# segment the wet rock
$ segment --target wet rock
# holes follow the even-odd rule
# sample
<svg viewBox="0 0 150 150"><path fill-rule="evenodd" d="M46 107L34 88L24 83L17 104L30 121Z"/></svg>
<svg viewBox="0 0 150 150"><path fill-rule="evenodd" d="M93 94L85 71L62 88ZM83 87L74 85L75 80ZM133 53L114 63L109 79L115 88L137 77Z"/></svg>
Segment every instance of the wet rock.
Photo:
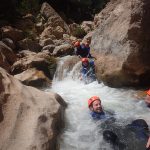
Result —
<svg viewBox="0 0 150 150"><path fill-rule="evenodd" d="M32 87L21 84L18 80L6 73L4 69L0 68L0 97L1 97L0 101L1 105L0 110L0 132L1 130L0 139L0 149L15 150L21 147L22 150L36 149L43 150L43 149L47 150L52 148L57 150L57 136L60 132L60 131L64 124L63 120L64 116L65 103L61 97L56 97L56 93L47 92L47 93Z"/></svg>
<svg viewBox="0 0 150 150"><path fill-rule="evenodd" d="M97 75L98 79L103 81L106 84L113 87L130 86L141 86L150 85L150 61L149 57L150 57L149 53L150 45L150 32L149 30L150 22L148 19L150 16L150 1L135 0L131 2L132 1L118 0L116 1L111 1L103 11L99 15L97 22L95 22L98 27L92 36L91 48L95 50L97 58Z"/></svg>

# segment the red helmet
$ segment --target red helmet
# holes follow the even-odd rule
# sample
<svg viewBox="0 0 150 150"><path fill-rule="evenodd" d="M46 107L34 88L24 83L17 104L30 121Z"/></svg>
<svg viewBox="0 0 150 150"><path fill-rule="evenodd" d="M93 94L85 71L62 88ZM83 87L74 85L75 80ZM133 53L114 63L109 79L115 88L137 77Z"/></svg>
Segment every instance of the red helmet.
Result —
<svg viewBox="0 0 150 150"><path fill-rule="evenodd" d="M76 47L79 47L80 46L80 42L78 41L74 43L75 48Z"/></svg>
<svg viewBox="0 0 150 150"><path fill-rule="evenodd" d="M90 107L93 102L97 100L99 100L101 99L97 96L92 96L88 101L88 107Z"/></svg>
<svg viewBox="0 0 150 150"><path fill-rule="evenodd" d="M146 90L147 95L149 95L150 97L150 88L147 92Z"/></svg>
<svg viewBox="0 0 150 150"><path fill-rule="evenodd" d="M88 63L88 61L89 63L88 58L82 58L81 62L82 60L82 63Z"/></svg>

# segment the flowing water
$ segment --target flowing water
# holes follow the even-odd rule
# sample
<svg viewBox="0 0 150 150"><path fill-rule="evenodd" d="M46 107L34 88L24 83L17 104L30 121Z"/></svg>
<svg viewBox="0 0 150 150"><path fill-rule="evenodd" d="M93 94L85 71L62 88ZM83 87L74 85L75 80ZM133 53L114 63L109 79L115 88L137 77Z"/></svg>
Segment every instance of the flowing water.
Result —
<svg viewBox="0 0 150 150"><path fill-rule="evenodd" d="M65 128L60 138L60 149L63 150L111 150L111 146L103 140L101 132L99 132L98 125L101 122L99 121L96 122L91 119L87 105L87 100L92 96L96 95L100 97L102 101L102 104L105 110L108 110L114 113L117 120L121 125L126 125L135 119L142 118L150 125L149 113L150 111L142 100L138 100L135 96L136 91L129 89L121 89L111 88L103 84L96 81L89 84L84 84L77 78L79 70L80 63L78 63L71 69L66 68L62 70L61 68L66 64L64 63L69 57L69 56L61 59L58 66L57 71L57 75L53 81L52 88L51 90L60 94L63 98L68 104L68 106L65 112ZM132 150L139 150L135 146ZM64 78L59 79L59 75Z"/></svg>

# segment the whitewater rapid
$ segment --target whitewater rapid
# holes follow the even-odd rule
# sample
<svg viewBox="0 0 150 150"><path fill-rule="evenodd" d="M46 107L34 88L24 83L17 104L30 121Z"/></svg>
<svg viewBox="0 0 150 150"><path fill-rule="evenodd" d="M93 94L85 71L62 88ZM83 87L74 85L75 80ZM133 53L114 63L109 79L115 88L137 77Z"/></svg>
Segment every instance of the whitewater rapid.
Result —
<svg viewBox="0 0 150 150"><path fill-rule="evenodd" d="M111 88L103 84L96 81L89 84L83 84L80 80L76 78L72 78L74 74L73 72L70 76L69 71L65 70L65 76L62 80L58 80L56 77L53 81L51 91L55 92L61 95L66 102L68 103L68 107L66 108L65 115L65 128L59 139L60 147L61 150L111 150L110 145L104 141L102 135L98 132L97 127L98 122L94 122L90 117L87 101L90 97L96 95L100 97L103 106L105 110L108 110L114 113L117 120L121 124L126 125L132 121L132 120L142 118L150 125L150 121L149 116L150 110L146 106L143 100L140 100L135 97L136 91L129 89L121 89ZM63 65L63 61L61 61L61 65ZM73 66L76 67L78 66Z"/></svg>

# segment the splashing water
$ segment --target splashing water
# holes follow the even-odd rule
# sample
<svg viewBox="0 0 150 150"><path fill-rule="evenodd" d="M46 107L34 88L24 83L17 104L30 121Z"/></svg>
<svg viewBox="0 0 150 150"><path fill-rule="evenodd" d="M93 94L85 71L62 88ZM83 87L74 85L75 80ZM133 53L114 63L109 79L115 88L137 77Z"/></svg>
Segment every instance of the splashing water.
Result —
<svg viewBox="0 0 150 150"><path fill-rule="evenodd" d="M100 97L102 101L102 104L105 110L110 110L114 112L117 119L122 124L126 125L135 119L140 118L144 119L150 126L149 114L150 111L142 100L137 100L134 96L136 91L127 89L117 89L108 87L101 83L100 84L96 81L86 85L76 78L72 77L77 76L77 72L79 72L80 63L78 63L71 69L64 69L62 75L63 73L63 79L59 81L57 77L61 67L64 66L64 61L66 61L68 57L64 57L64 58L60 60L59 65L57 69L57 75L53 81L52 88L51 90L61 95L68 104L65 114L65 119L66 125L64 131L60 137L60 149L63 150L111 150L110 145L103 140L102 134L99 133L97 127L98 122L94 122L90 117L90 116L87 104L87 100L92 96L96 95Z"/></svg>

